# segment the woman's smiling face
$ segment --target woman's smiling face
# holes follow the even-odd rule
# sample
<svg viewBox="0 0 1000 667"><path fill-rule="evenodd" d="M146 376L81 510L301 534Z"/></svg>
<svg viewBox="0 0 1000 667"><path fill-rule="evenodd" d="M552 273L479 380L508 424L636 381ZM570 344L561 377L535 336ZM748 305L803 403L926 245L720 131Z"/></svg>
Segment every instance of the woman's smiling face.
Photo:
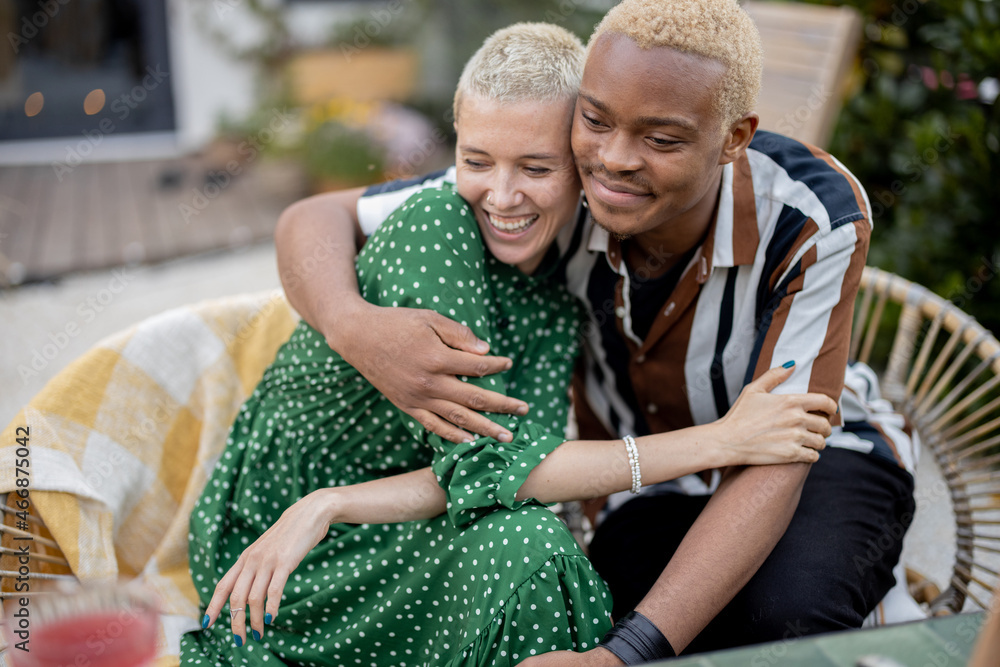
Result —
<svg viewBox="0 0 1000 667"><path fill-rule="evenodd" d="M580 183L571 153L570 132L575 100L507 102L501 103L470 94L462 100L456 124L457 139L456 156L458 193L473 207L485 244L496 258L529 274L535 271L562 227L573 221L580 196Z"/></svg>

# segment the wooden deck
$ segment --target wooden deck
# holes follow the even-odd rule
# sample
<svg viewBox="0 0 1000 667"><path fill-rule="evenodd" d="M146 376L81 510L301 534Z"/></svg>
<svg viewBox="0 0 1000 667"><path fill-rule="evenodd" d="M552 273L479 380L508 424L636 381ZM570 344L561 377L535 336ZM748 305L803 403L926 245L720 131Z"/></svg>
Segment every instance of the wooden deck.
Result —
<svg viewBox="0 0 1000 667"><path fill-rule="evenodd" d="M225 169L226 162L204 155L167 160L76 165L71 171L59 173L52 165L0 167L0 287L54 278L68 273L145 262L157 262L185 255L247 244L271 236L282 208L304 195L300 171L293 165L262 162L240 165L238 174L232 177Z"/></svg>

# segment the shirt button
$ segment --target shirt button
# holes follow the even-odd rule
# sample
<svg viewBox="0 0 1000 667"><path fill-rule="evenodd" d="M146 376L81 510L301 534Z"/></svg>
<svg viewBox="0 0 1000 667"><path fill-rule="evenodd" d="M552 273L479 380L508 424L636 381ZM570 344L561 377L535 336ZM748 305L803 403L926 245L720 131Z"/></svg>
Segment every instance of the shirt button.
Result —
<svg viewBox="0 0 1000 667"><path fill-rule="evenodd" d="M644 354L640 354L635 358L635 362L638 363L643 363L645 360L645 356Z"/></svg>
<svg viewBox="0 0 1000 667"><path fill-rule="evenodd" d="M624 318L626 312L624 306L620 306L615 308L615 313L618 318Z"/></svg>
<svg viewBox="0 0 1000 667"><path fill-rule="evenodd" d="M650 414L655 414L658 412L658 408L656 404L650 403L647 407L647 412Z"/></svg>

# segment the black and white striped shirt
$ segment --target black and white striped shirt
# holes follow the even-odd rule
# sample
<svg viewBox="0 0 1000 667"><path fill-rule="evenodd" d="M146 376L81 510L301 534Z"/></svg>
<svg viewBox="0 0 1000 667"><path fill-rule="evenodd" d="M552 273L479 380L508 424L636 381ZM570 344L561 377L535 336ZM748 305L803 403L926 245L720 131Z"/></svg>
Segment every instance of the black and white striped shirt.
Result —
<svg viewBox="0 0 1000 667"><path fill-rule="evenodd" d="M588 306L590 321L583 326L586 354L575 384L581 438L597 438L656 433L713 421L725 414L745 385L771 367L795 360L794 375L774 391L780 393L821 392L839 400L844 386L853 308L867 254L871 230L869 202L859 182L840 162L825 152L777 134L758 131L743 158L724 166L717 216L702 244L694 250L676 283L661 287L642 266L630 271L622 260L622 244L593 222L582 203L577 226L567 225L557 240L569 289ZM870 414L849 414L827 444L869 452L913 471L912 443L899 431L885 432ZM362 229L369 234L417 188L455 181L454 168L422 178L370 187L357 206ZM689 492L707 491L696 477L680 483ZM662 295L646 293L636 300L637 291L662 288Z"/></svg>

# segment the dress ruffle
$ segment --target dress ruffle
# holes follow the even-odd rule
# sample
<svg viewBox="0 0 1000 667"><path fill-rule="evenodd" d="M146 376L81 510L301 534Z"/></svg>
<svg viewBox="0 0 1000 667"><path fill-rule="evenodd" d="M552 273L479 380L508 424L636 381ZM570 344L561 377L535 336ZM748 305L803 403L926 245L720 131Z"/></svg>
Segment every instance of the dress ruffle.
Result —
<svg viewBox="0 0 1000 667"><path fill-rule="evenodd" d="M486 665L511 665L535 655L560 650L584 651L594 648L611 626L611 597L605 592L599 593L578 583L594 576L591 564L584 556L560 556L550 558L505 600L502 608L471 644L462 650L461 654L444 664L448 667L480 667ZM553 609L552 601L566 609L566 618L560 618L562 612ZM604 604L603 614L592 612Z"/></svg>
<svg viewBox="0 0 1000 667"><path fill-rule="evenodd" d="M538 503L533 499L517 500L516 495L534 467L565 440L538 425L511 419L507 425L513 435L512 443L501 443L491 438L481 437L473 442L456 445L449 443L449 447L435 463L433 469L448 498L447 512L454 525L461 527L470 523L499 507L515 510L527 503Z"/></svg>

